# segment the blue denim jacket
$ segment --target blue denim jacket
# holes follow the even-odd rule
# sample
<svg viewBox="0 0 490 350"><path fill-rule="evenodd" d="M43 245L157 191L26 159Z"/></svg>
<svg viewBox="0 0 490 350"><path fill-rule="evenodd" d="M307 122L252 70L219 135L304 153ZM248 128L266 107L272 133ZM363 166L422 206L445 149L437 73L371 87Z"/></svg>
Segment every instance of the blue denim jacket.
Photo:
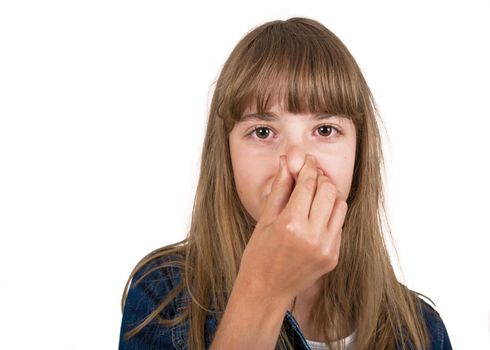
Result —
<svg viewBox="0 0 490 350"><path fill-rule="evenodd" d="M189 330L189 321L187 320L183 323L170 328L158 324L154 320L129 340L125 340L124 333L140 323L149 313L153 311L175 285L179 283L181 276L177 267L158 269L150 273L139 283L135 286L131 283L123 312L119 345L119 350L180 349L188 349L187 338ZM446 328L442 320L430 305L421 299L424 306L424 314L432 339L430 350L452 350L452 348ZM292 338L295 349L311 350L293 315L287 310L283 323ZM162 313L165 318L173 318L190 300L189 295L183 290ZM210 348L211 342L210 335L215 333L218 323L214 316L208 314L205 325L205 336L206 348ZM133 281L136 281L145 272L161 263L156 259L147 264L135 274Z"/></svg>

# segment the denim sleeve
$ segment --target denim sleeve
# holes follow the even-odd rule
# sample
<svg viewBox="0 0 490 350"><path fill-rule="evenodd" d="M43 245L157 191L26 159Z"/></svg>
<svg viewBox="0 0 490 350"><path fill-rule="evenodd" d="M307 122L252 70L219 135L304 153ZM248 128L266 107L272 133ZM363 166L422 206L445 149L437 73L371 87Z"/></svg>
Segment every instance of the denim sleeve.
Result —
<svg viewBox="0 0 490 350"><path fill-rule="evenodd" d="M447 330L443 321L438 312L431 306L422 300L423 307L423 311L430 334L431 340L431 345L430 350L452 350L452 347Z"/></svg>
<svg viewBox="0 0 490 350"><path fill-rule="evenodd" d="M158 263L156 261L148 264L137 273L136 273L131 282L124 307L120 331L119 350L175 349L172 339L172 335L171 328L158 324L154 319L138 333L127 340L124 334L139 324L156 308L169 292L172 288L171 273L167 270L159 269L150 273L139 282L135 284L138 278L142 276L144 272L148 271ZM159 314L164 318L170 319L174 317L175 313L175 306L171 303L169 307L164 310Z"/></svg>
<svg viewBox="0 0 490 350"><path fill-rule="evenodd" d="M440 349L443 350L452 350L452 347L447 330L442 320L443 319L440 319L439 330L439 336L441 340L441 344Z"/></svg>

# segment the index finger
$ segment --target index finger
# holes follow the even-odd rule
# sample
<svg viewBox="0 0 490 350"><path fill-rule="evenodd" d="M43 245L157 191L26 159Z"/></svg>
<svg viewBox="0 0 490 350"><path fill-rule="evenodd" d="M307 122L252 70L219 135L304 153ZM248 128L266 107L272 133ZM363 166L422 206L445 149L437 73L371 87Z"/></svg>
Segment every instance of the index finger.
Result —
<svg viewBox="0 0 490 350"><path fill-rule="evenodd" d="M272 185L271 192L267 197L263 212L261 216L261 220L274 220L282 211L288 201L291 192L291 188L293 184L293 179L290 175L286 167L284 158L281 155L280 160L280 166Z"/></svg>
<svg viewBox="0 0 490 350"><path fill-rule="evenodd" d="M317 180L318 172L316 168L316 160L312 155L307 155L304 164L299 173L296 185L285 208L285 210L307 220L309 219L309 214L313 199L315 195L317 184Z"/></svg>

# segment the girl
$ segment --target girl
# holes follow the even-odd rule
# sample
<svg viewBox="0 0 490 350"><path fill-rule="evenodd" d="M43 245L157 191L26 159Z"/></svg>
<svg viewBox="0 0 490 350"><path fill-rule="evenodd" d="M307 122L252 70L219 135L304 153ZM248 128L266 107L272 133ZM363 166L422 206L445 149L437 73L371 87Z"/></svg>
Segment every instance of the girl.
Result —
<svg viewBox="0 0 490 350"><path fill-rule="evenodd" d="M381 218L385 211L381 175L383 161L376 105L368 86L356 62L342 42L318 21L297 17L282 21L271 21L253 29L238 43L224 65L217 81L211 105L202 154L202 162L190 229L183 241L156 250L140 261L130 275L124 291L120 349L378 349L452 349L447 332L438 312L396 279L383 238Z"/></svg>

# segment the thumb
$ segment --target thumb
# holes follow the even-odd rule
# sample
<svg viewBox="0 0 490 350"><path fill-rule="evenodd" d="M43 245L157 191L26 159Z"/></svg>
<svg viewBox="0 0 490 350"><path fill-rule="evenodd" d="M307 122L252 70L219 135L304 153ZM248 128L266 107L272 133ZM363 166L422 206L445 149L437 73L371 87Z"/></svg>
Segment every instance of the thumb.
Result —
<svg viewBox="0 0 490 350"><path fill-rule="evenodd" d="M282 211L286 205L290 197L294 180L290 174L288 170L286 165L285 156L280 156L280 163L279 170L272 184L271 191L267 198L263 212L261 216L262 221L264 219L268 221L277 217Z"/></svg>

